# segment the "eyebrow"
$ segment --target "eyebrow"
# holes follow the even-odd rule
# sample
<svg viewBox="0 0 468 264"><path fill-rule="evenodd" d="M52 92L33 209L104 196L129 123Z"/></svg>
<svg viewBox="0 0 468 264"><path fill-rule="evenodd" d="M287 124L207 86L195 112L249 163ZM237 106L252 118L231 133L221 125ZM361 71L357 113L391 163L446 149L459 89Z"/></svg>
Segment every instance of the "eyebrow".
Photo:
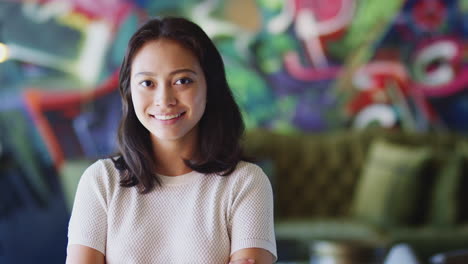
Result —
<svg viewBox="0 0 468 264"><path fill-rule="evenodd" d="M194 74L197 75L197 73L193 70L186 68L181 68L183 69L178 69L171 72L169 75L174 75L183 72L189 72ZM134 75L134 77L138 76L139 75L156 76L157 74L153 72L143 71L144 72L139 72Z"/></svg>

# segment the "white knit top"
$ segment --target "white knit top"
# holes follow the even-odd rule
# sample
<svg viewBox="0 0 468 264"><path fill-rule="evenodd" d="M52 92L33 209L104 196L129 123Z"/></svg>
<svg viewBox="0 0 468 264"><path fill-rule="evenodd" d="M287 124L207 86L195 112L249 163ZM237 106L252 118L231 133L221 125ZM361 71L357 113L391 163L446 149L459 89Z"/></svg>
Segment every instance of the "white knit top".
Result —
<svg viewBox="0 0 468 264"><path fill-rule="evenodd" d="M240 162L230 176L206 175L193 171L187 174L173 177L159 175L164 184L147 194L138 194L136 187L127 188L119 186L119 174L110 159L97 161L85 171L78 185L68 231L68 244L81 244L95 249L105 254L107 263L145 263L228 263L230 255L238 250L246 248L264 248L276 256L276 247L273 223L273 199L271 186L267 177L259 167L251 163Z"/></svg>

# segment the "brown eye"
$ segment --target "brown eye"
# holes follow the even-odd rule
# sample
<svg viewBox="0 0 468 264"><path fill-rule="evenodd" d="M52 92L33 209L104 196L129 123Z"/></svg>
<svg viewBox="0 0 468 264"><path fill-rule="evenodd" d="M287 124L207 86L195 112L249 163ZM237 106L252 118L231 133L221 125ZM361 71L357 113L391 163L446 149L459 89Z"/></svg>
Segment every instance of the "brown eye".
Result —
<svg viewBox="0 0 468 264"><path fill-rule="evenodd" d="M145 80L139 83L141 84L141 85L145 87L149 87L153 85L153 82L149 80Z"/></svg>
<svg viewBox="0 0 468 264"><path fill-rule="evenodd" d="M194 81L189 78L182 78L178 80L174 83L177 85L185 85L189 84L193 82Z"/></svg>

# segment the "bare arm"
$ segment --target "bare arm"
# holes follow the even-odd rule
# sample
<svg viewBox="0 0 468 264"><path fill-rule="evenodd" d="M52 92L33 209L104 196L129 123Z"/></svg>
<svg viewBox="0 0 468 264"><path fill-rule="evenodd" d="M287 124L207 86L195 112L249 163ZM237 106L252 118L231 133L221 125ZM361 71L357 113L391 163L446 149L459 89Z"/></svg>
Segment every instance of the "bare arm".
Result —
<svg viewBox="0 0 468 264"><path fill-rule="evenodd" d="M105 256L99 251L95 249L86 246L75 244L73 244L68 247L67 251L67 255L66 264L85 264L89 263L98 264L105 264Z"/></svg>
<svg viewBox="0 0 468 264"><path fill-rule="evenodd" d="M253 259L255 264L269 264L273 263L274 259L274 256L268 251L264 249L258 248L249 248L245 249L242 249L235 252L231 255L230 262L235 262L236 260L245 259L243 260Z"/></svg>

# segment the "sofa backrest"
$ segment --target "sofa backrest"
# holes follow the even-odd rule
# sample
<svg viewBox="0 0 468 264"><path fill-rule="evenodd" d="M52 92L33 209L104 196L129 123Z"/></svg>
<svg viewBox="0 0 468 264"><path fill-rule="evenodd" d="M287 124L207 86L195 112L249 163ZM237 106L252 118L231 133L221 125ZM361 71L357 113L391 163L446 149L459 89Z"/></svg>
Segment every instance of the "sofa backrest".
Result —
<svg viewBox="0 0 468 264"><path fill-rule="evenodd" d="M356 185L366 161L369 147L375 139L382 138L394 143L411 146L430 146L432 152L441 155L435 155L426 169L422 188L424 192L419 194L420 207L421 212L415 212L419 217L424 218L430 205L431 192L435 170L441 164L445 154L455 147L461 140L468 141L464 136L446 133L440 134L432 133L420 134L386 130L348 131L306 134L302 133L283 134L265 130L247 131L244 144L247 155L255 158L260 166L269 165L267 171L272 181L275 197L275 216L282 219L328 217L345 217L350 214Z"/></svg>

